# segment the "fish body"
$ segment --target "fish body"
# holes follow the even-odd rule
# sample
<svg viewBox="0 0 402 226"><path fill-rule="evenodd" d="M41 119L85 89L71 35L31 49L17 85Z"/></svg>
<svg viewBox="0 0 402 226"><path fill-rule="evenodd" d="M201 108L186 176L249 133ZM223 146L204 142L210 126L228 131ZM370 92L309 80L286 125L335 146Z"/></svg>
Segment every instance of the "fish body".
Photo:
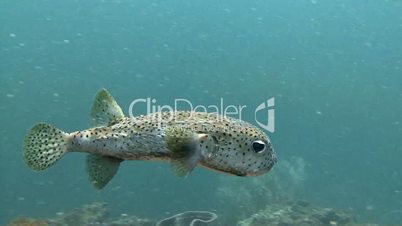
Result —
<svg viewBox="0 0 402 226"><path fill-rule="evenodd" d="M170 161L174 172L181 177L187 175L198 165L214 170L240 176L251 176L258 175L268 172L276 162L277 158L270 140L266 134L251 124L240 120L211 113L187 111L165 112L160 112L134 117L125 117L117 103L107 91L103 89L97 94L91 113L91 117L94 127L86 130L67 133L62 131L51 125L41 123L34 126L25 138L24 147L24 156L28 166L35 170L43 170L52 165L66 153L71 152L84 152L89 154L87 158L87 169L91 182L98 188L102 188L110 181L117 171L121 162L125 160L165 160Z"/></svg>

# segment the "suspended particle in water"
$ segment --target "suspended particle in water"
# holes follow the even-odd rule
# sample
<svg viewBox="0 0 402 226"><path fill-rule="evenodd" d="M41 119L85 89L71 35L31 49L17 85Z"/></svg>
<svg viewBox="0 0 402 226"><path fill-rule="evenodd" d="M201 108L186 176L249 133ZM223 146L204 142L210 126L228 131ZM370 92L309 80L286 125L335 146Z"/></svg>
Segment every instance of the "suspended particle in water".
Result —
<svg viewBox="0 0 402 226"><path fill-rule="evenodd" d="M226 9L223 9L225 13L229 13L227 14L231 13L231 10L229 8L224 8Z"/></svg>
<svg viewBox="0 0 402 226"><path fill-rule="evenodd" d="M369 211L373 210L374 208L374 206L372 205L366 205L365 209Z"/></svg>

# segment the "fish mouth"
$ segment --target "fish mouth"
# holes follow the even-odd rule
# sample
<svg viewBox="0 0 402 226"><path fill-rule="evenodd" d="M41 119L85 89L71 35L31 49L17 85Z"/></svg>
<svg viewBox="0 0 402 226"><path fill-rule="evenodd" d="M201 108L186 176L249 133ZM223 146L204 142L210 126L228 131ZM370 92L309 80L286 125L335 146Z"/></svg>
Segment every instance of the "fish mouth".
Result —
<svg viewBox="0 0 402 226"><path fill-rule="evenodd" d="M200 165L208 169L212 170L216 172L227 174L233 175L237 176L242 177L248 176L248 173L243 171L236 168L218 168L212 167L206 164L202 164Z"/></svg>
<svg viewBox="0 0 402 226"><path fill-rule="evenodd" d="M272 166L278 162L278 158L275 152L273 152L272 157L272 162L273 162L271 167L272 169Z"/></svg>
<svg viewBox="0 0 402 226"><path fill-rule="evenodd" d="M243 175L248 177L250 176L251 177L260 176L265 174L269 172L270 170L270 169L268 170L261 171L255 172L251 172L247 173L247 175Z"/></svg>
<svg viewBox="0 0 402 226"><path fill-rule="evenodd" d="M227 170L218 170L224 173L226 173L242 177L255 176L259 176L267 173L271 171L277 160L273 161L266 167L266 168L258 170L248 171L241 170L234 168Z"/></svg>
<svg viewBox="0 0 402 226"><path fill-rule="evenodd" d="M269 172L270 172L273 167L273 163L271 167L270 165L270 167L263 170L261 170L254 172L248 172L247 175L244 176L260 176L265 174Z"/></svg>
<svg viewBox="0 0 402 226"><path fill-rule="evenodd" d="M258 170L247 172L247 175L245 176L259 176L267 173L271 171L275 164L277 163L278 159L275 154L274 155L273 153L272 160L269 165L265 168L261 170Z"/></svg>

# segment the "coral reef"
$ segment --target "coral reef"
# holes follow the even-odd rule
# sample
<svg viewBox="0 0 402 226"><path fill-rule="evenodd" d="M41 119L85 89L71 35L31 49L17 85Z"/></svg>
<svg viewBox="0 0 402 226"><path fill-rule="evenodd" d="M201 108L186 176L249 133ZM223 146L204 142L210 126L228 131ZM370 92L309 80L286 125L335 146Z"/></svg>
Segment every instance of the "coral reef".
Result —
<svg viewBox="0 0 402 226"><path fill-rule="evenodd" d="M96 225L105 221L107 217L108 213L106 204L102 203L93 203L95 204L85 205L80 208L75 209L68 213L64 214L59 214L59 217L53 220L50 220L51 225L57 226L88 225Z"/></svg>
<svg viewBox="0 0 402 226"><path fill-rule="evenodd" d="M117 219L109 219L109 211L105 203L92 203L94 204L85 205L80 208L77 208L67 213L59 213L57 217L53 219L43 220L38 220L30 218L19 217L9 223L8 226L153 226L157 225L164 226L166 225L171 226L194 226L209 225L208 223L215 221L218 216L213 213L205 211L191 211L183 212L157 222L147 219L143 219L125 214L121 214Z"/></svg>
<svg viewBox="0 0 402 226"><path fill-rule="evenodd" d="M294 157L287 161L282 160L272 173L264 176L246 179L233 177L222 176L215 196L219 203L217 214L204 211L189 211L177 214L159 221L140 218L122 213L118 218L110 218L108 207L105 203L95 203L78 208L66 213L60 213L53 219L41 220L19 217L9 223L8 226L153 226L157 225L178 226L229 226L313 226L376 226L376 224L362 224L357 222L353 214L349 212L330 208L323 208L315 206L303 201L294 202L302 198L303 188L303 183L306 177L307 164L302 158Z"/></svg>
<svg viewBox="0 0 402 226"><path fill-rule="evenodd" d="M9 226L49 226L48 222L44 220L40 220L31 218L21 217L17 217L17 218L11 221L8 225Z"/></svg>
<svg viewBox="0 0 402 226"><path fill-rule="evenodd" d="M75 209L67 213L61 213L55 218L44 221L50 226L108 226L154 226L155 222L151 220L147 219L142 219L135 216L130 216L126 214L122 214L116 219L109 219L109 211L105 203L92 203L94 204L84 205L83 207ZM24 226L26 225L20 224L15 224L11 226Z"/></svg>
<svg viewBox="0 0 402 226"><path fill-rule="evenodd" d="M95 203L78 208L64 214L58 214L54 219L42 220L29 218L19 217L9 223L8 226L153 226L157 225L170 226L226 226L230 225L245 226L378 226L375 224L362 224L357 222L353 214L346 211L329 208L323 208L315 206L303 201L297 201L299 202L275 204L270 205L257 212L232 223L228 223L227 219L231 218L238 219L233 214L225 215L219 214L219 219L217 214L204 211L189 211L177 214L171 217L156 222L155 220L143 219L125 214L121 214L118 218L110 219L109 212L106 204L102 203Z"/></svg>
<svg viewBox="0 0 402 226"><path fill-rule="evenodd" d="M287 205L275 205L269 206L248 218L242 221L238 222L237 226L369 226L373 226L376 224L361 224L357 223L354 217L351 213L345 211L337 210L330 208L320 208L313 206L306 202L300 201L295 203Z"/></svg>

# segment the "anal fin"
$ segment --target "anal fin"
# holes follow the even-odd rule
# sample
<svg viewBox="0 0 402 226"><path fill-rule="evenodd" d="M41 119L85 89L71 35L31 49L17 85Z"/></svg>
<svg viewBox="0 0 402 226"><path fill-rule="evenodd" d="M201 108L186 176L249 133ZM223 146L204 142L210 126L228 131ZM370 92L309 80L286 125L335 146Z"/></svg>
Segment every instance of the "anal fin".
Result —
<svg viewBox="0 0 402 226"><path fill-rule="evenodd" d="M117 158L106 156L102 156L93 154L89 154L87 157L87 171L91 182L97 189L101 189L111 180L118 170L120 164L123 160Z"/></svg>

